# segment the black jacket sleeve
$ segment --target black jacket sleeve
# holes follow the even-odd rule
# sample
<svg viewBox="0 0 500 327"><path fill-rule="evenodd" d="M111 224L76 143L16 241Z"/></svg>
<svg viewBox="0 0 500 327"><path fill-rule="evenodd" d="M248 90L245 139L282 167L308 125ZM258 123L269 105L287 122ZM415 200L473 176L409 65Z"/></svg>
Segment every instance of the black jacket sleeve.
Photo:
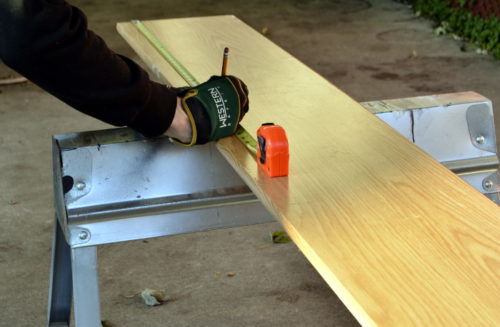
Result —
<svg viewBox="0 0 500 327"><path fill-rule="evenodd" d="M84 113L116 126L129 126L147 136L156 136L164 133L171 123L175 112L176 102L176 95L173 90L150 80L146 72L131 60L110 50L102 39L87 28L86 16L77 8L70 5L63 0L0 0L0 59L6 64L64 102Z"/></svg>

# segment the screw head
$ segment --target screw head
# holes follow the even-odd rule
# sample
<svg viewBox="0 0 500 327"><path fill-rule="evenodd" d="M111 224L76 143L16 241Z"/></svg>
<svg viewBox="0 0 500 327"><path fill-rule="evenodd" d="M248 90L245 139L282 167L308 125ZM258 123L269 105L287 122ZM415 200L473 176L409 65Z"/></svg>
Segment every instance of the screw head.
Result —
<svg viewBox="0 0 500 327"><path fill-rule="evenodd" d="M483 181L483 188L488 191L492 189L493 185L493 182L490 180L487 180Z"/></svg>
<svg viewBox="0 0 500 327"><path fill-rule="evenodd" d="M81 231L78 235L79 239L84 240L86 240L89 236L88 232L84 231Z"/></svg>
<svg viewBox="0 0 500 327"><path fill-rule="evenodd" d="M87 185L83 182L79 182L76 184L76 188L81 191L82 190L84 190L86 186Z"/></svg>
<svg viewBox="0 0 500 327"><path fill-rule="evenodd" d="M484 144L485 140L485 137L481 135L480 135L476 137L475 140L477 144Z"/></svg>

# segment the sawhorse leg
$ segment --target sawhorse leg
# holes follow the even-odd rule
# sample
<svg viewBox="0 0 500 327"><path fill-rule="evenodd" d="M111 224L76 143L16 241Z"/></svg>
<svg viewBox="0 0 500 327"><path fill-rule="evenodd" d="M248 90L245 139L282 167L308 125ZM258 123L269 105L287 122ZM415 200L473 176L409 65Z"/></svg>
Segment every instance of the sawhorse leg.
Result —
<svg viewBox="0 0 500 327"><path fill-rule="evenodd" d="M101 326L97 263L96 247L84 247L71 249L65 240L64 235L57 219L56 220L54 230L52 249L52 263L50 284L49 288L48 311L48 327L63 326L69 326L71 310L72 295L74 300L75 323L76 327L97 327Z"/></svg>
<svg viewBox="0 0 500 327"><path fill-rule="evenodd" d="M74 307L76 327L83 327L90 326L101 327L100 312L99 289L98 283L97 260L97 246L85 247L72 249L71 253L73 276Z"/></svg>
<svg viewBox="0 0 500 327"><path fill-rule="evenodd" d="M70 248L65 239L56 216L53 233L52 252L51 272L49 289L48 308L48 326L69 326L71 309L72 289L72 281Z"/></svg>

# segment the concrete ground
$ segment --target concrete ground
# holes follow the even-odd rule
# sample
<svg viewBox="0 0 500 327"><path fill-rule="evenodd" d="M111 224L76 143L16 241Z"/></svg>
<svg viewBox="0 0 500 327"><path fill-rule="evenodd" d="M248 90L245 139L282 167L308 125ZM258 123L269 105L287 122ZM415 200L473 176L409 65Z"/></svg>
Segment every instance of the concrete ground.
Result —
<svg viewBox="0 0 500 327"><path fill-rule="evenodd" d="M80 7L88 14L90 27L99 33L118 52L137 58L115 30L115 22L128 20L225 14L235 14L257 30L270 29L269 38L310 66L358 101L363 101L473 90L493 100L498 121L500 117L500 62L489 57L460 51L461 42L445 37L433 37L432 22L416 17L406 5L388 0L294 0L254 1L200 0L192 1L130 0L73 0L72 3ZM357 322L293 244L284 244L260 249L268 240L269 233L281 227L276 223L102 246L98 250L102 301L102 318L118 327L139 326L357 326ZM43 326L45 322L53 216L51 170L51 135L75 131L102 129L110 126L78 113L30 83L0 87L0 326ZM126 297L145 288L162 289L177 299L160 307L148 308ZM0 64L0 79L13 73ZM226 277L230 271L235 277Z"/></svg>

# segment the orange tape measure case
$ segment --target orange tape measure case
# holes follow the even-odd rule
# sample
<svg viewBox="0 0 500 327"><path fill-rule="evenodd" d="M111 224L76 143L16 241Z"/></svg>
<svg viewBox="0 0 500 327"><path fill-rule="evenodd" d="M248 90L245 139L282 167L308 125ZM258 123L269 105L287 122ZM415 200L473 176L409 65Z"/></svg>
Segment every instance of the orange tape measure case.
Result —
<svg viewBox="0 0 500 327"><path fill-rule="evenodd" d="M271 177L288 176L289 166L289 145L285 130L280 126L273 123L264 123L257 131L257 140L258 144L257 149L257 160L259 167L265 171L267 175Z"/></svg>

